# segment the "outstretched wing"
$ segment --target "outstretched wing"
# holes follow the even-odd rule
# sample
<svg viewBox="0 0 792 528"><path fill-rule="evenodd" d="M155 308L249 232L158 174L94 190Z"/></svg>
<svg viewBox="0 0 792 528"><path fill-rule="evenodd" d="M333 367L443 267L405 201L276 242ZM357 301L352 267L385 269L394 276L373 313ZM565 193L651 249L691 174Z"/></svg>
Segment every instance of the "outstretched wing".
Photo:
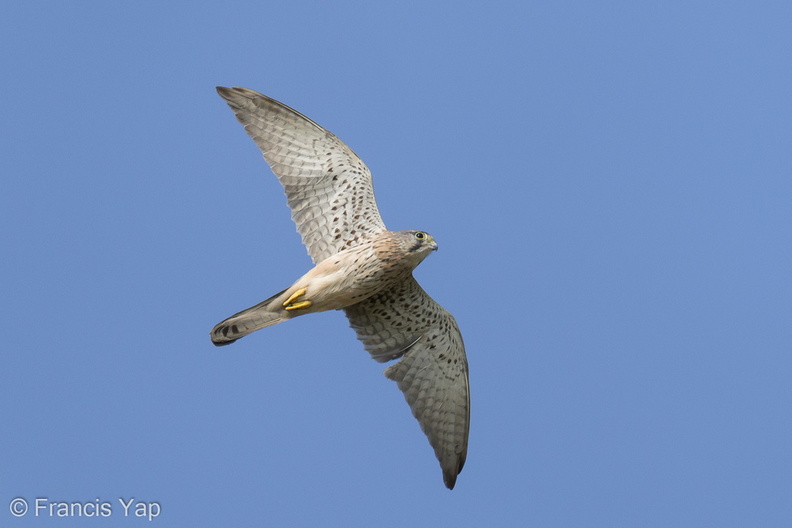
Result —
<svg viewBox="0 0 792 528"><path fill-rule="evenodd" d="M217 87L217 91L227 102L247 132L261 150L265 159L284 187L293 219L311 258L317 263L343 249L357 245L361 239L386 229L375 202L370 171L359 157L338 138L295 110L275 100L249 89Z"/></svg>
<svg viewBox="0 0 792 528"><path fill-rule="evenodd" d="M468 441L470 410L468 368L462 337L453 316L432 299L420 286L414 278L410 278L392 288L344 310L359 339L375 360L382 362L401 357L400 361L386 369L385 376L397 382L421 427L433 448L441 466L446 486L452 489L465 461Z"/></svg>

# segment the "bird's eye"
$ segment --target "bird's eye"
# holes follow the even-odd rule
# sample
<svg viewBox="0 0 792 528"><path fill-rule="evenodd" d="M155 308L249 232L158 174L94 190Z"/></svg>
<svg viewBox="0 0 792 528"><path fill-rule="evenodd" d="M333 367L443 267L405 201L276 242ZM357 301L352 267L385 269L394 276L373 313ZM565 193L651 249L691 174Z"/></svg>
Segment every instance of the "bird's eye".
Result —
<svg viewBox="0 0 792 528"><path fill-rule="evenodd" d="M423 240L427 237L426 233L420 232L416 232L414 236L415 236L415 238L419 240Z"/></svg>

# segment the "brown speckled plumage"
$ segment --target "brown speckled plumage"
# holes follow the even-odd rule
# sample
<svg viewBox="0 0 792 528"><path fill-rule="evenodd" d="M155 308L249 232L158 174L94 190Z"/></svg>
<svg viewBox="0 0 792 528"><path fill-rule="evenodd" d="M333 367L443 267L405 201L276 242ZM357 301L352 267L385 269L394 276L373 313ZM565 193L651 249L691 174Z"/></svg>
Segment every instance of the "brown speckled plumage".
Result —
<svg viewBox="0 0 792 528"><path fill-rule="evenodd" d="M412 271L437 246L432 236L420 231L388 231L381 218L374 197L371 174L365 164L342 141L306 117L279 102L246 88L218 88L218 93L227 101L284 187L292 216L315 267L282 292L217 324L210 334L215 345L226 345L254 331L300 315L334 309L343 309L366 350L379 362L400 359L384 371L387 377L397 382L440 462L446 487L453 488L466 459L470 406L467 362L462 338L453 316L432 299L413 278Z"/></svg>

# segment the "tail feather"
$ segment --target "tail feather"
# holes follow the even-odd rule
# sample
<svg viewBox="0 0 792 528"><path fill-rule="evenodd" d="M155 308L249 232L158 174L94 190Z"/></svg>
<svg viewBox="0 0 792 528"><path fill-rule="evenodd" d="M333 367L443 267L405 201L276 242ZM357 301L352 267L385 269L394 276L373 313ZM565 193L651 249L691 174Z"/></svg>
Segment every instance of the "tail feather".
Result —
<svg viewBox="0 0 792 528"><path fill-rule="evenodd" d="M288 318L278 306L270 307L274 300L284 294L286 290L283 291L256 305L231 316L215 326L210 333L212 342L217 346L227 345L257 330L277 324Z"/></svg>

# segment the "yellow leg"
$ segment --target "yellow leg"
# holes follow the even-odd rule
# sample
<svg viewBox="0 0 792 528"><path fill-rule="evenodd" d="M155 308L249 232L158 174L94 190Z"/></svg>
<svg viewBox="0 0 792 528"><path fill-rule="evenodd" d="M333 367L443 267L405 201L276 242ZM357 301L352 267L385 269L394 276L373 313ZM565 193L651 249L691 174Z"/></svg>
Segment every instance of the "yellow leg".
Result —
<svg viewBox="0 0 792 528"><path fill-rule="evenodd" d="M306 294L306 288L301 288L293 293L283 304L283 307L287 310L292 310L310 307L313 303L309 300L304 300L299 302L295 302L295 301Z"/></svg>
<svg viewBox="0 0 792 528"><path fill-rule="evenodd" d="M290 305L300 297L306 294L306 290L305 288L301 288L293 293L283 304L284 308Z"/></svg>
<svg viewBox="0 0 792 528"><path fill-rule="evenodd" d="M286 306L285 307L286 310L293 310L310 307L313 303L308 300L303 301L299 302Z"/></svg>

